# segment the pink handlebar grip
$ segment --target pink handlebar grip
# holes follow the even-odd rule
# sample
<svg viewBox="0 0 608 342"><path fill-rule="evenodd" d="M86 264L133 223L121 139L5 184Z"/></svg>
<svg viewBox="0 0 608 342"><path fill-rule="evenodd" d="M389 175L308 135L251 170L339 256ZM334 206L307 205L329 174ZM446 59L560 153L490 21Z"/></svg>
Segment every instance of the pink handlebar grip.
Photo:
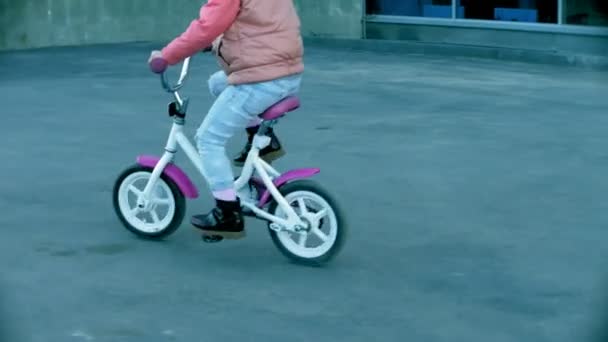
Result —
<svg viewBox="0 0 608 342"><path fill-rule="evenodd" d="M163 58L155 58L150 61L149 66L151 71L155 73L160 74L164 72L166 70L168 66L168 62Z"/></svg>

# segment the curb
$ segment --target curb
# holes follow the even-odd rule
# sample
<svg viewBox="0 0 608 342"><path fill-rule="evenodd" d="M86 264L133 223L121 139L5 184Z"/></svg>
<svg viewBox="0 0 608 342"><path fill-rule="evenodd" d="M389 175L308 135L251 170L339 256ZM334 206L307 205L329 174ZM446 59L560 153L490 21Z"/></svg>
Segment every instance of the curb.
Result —
<svg viewBox="0 0 608 342"><path fill-rule="evenodd" d="M595 70L608 70L608 56L561 53L557 51L550 51L515 49L466 45L425 43L395 40L371 39L343 39L310 37L304 39L305 44L329 48L338 48L356 50L374 51L388 53L396 53L477 58L529 63L534 64L546 64L577 67Z"/></svg>
<svg viewBox="0 0 608 342"><path fill-rule="evenodd" d="M608 71L608 56L581 54L568 54L563 52L522 49L515 49L469 45L426 43L398 40L371 39L329 38L323 37L303 37L304 44L329 49L347 49L355 51L372 51L386 53L413 54L446 57L455 57L476 58L549 65L568 66L591 70ZM147 47L157 47L153 41L135 41L131 42L118 42L72 45L61 45L9 50L0 50L0 54L17 53L29 53L43 51L65 51L75 48L95 48L104 49L110 47L126 49L135 49Z"/></svg>

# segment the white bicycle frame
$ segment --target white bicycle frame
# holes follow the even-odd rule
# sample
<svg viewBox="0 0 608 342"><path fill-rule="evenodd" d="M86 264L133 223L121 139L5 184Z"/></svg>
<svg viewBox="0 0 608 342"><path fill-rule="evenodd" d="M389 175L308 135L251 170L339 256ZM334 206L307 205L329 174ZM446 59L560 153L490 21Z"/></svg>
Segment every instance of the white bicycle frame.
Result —
<svg viewBox="0 0 608 342"><path fill-rule="evenodd" d="M252 146L242 169L241 174L234 183L236 190L243 206L249 209L259 217L272 222L271 228L275 230L283 230L298 231L306 226L295 211L281 194L272 181L281 174L259 157L259 151L270 144L270 137L255 134ZM165 148L165 151L157 164L154 168L141 197L137 200L139 206L147 207L152 190L166 166L172 162L179 146L204 178L202 170L203 161L195 148L183 131L184 122L182 118L181 122L174 120ZM288 216L286 219L270 214L258 207L252 200L250 196L241 196L244 187L249 187L249 182L256 171L273 198ZM182 86L188 72L190 57L184 61L178 83L172 87L167 83L165 74L162 74L162 84L165 89L173 94L179 106L183 106L185 101L180 97L178 91Z"/></svg>

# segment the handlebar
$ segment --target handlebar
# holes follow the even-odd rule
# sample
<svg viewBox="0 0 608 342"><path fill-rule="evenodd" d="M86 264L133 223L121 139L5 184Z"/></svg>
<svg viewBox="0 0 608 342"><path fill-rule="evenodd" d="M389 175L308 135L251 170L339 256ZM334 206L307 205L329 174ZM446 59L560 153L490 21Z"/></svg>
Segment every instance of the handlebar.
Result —
<svg viewBox="0 0 608 342"><path fill-rule="evenodd" d="M175 85L170 84L167 77L166 72L168 66L166 61L161 58L153 59L150 63L150 69L155 73L160 74L161 84L162 88L168 92L173 94L176 102L178 112L183 112L184 114L188 104L188 99L182 99L177 91L183 87L183 83L188 75L189 66L190 62L190 57L187 57L182 64L182 68L179 79Z"/></svg>
<svg viewBox="0 0 608 342"><path fill-rule="evenodd" d="M187 99L182 100L177 91L183 87L183 83L186 79L188 75L189 68L191 57L187 57L183 62L182 67L178 81L174 86L170 84L167 77L166 72L168 66L166 61L161 58L152 60L150 63L150 68L154 73L160 74L161 84L162 88L168 92L173 94L176 100L178 107L185 111L188 103ZM203 50L203 52L207 52L212 51L211 45Z"/></svg>
<svg viewBox="0 0 608 342"><path fill-rule="evenodd" d="M191 57L187 57L183 63L182 68L178 82L175 85L171 86L167 79L166 74L166 70L168 66L166 61L162 59L156 59L151 61L150 67L152 71L161 75L161 85L167 92L174 93L182 88L184 80L185 80L188 74L190 61ZM212 51L212 46L209 46L202 50L203 54L204 53Z"/></svg>
<svg viewBox="0 0 608 342"><path fill-rule="evenodd" d="M183 87L183 83L187 77L189 69L190 57L188 57L183 62L181 71L179 79L175 85L171 85L168 80L164 70L161 74L161 85L167 92L171 93L175 93Z"/></svg>

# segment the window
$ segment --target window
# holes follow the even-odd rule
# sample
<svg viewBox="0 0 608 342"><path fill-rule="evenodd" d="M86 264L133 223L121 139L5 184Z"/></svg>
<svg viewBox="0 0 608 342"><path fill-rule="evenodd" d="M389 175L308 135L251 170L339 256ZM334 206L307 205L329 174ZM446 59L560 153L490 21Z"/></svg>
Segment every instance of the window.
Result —
<svg viewBox="0 0 608 342"><path fill-rule="evenodd" d="M452 17L452 0L366 0L367 14L391 15L402 16L418 16L427 17L450 18Z"/></svg>
<svg viewBox="0 0 608 342"><path fill-rule="evenodd" d="M465 18L474 19L523 22L540 23L558 23L558 0L456 0L458 4L464 8Z"/></svg>
<svg viewBox="0 0 608 342"><path fill-rule="evenodd" d="M597 26L608 26L608 0L366 0L367 15L379 15L455 19L469 19L491 21L553 24Z"/></svg>
<svg viewBox="0 0 608 342"><path fill-rule="evenodd" d="M608 0L564 0L563 7L563 17L564 15L563 23L568 24L579 25L608 26Z"/></svg>
<svg viewBox="0 0 608 342"><path fill-rule="evenodd" d="M558 0L455 0L457 5L456 12L456 18L509 21L553 23L558 23ZM368 14L446 18L452 18L452 0L366 0ZM574 2L579 0L568 0Z"/></svg>

